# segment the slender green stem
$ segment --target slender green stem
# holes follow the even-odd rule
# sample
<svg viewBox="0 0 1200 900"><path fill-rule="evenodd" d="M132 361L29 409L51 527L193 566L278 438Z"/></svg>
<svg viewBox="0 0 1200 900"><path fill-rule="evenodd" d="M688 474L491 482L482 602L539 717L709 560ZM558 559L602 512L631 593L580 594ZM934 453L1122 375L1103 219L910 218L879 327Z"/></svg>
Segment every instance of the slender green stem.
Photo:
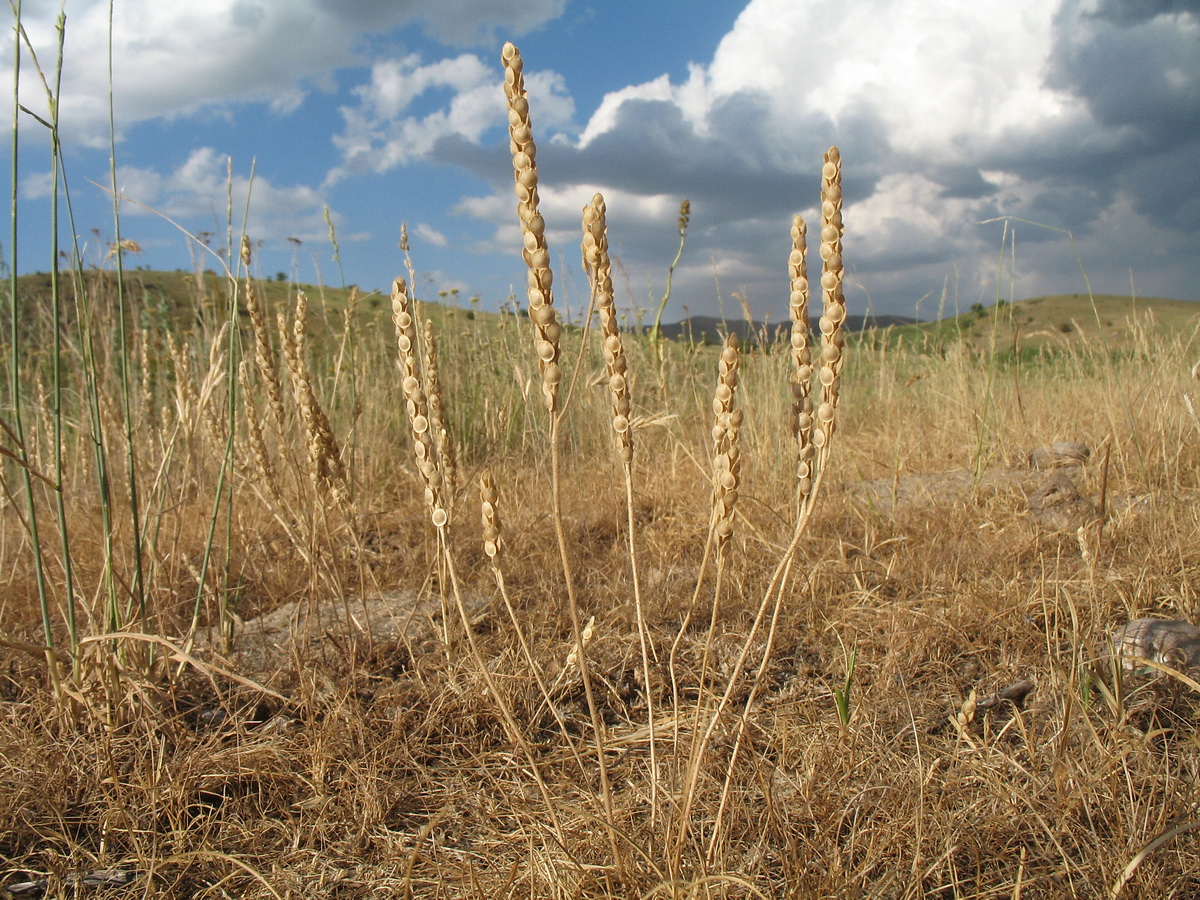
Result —
<svg viewBox="0 0 1200 900"><path fill-rule="evenodd" d="M63 459L63 422L62 343L61 339L62 303L59 264L59 208L61 153L59 138L59 116L66 15L61 12L57 21L58 40L54 90L50 96L52 155L51 228L51 275L53 334L53 397L52 401L54 473L56 488L56 505L65 582L66 610L72 660L76 660L78 648L77 608L67 514L65 506Z"/></svg>
<svg viewBox="0 0 1200 900"><path fill-rule="evenodd" d="M10 243L12 258L10 270L10 385L12 409L12 427L16 442L28 510L28 522L45 644L49 652L54 646L47 585L37 523L37 512L22 415L20 373L21 347L20 310L18 302L18 241L19 119L21 108L19 97L22 28L21 24L22 0L16 0L13 10L16 20L14 53L13 118L11 144L11 220ZM55 667L51 664L52 677L56 677Z"/></svg>
<svg viewBox="0 0 1200 900"><path fill-rule="evenodd" d="M652 341L657 346L661 339L661 320L666 306L670 298L673 274L681 258L685 243L691 204L685 199L681 204L678 222L679 243L676 254L668 269L664 295L660 300L654 323L651 330Z"/></svg>
<svg viewBox="0 0 1200 900"><path fill-rule="evenodd" d="M118 191L115 149L115 111L113 88L113 28L115 0L110 0L108 19L108 103L110 139L110 169L113 203L116 280L118 308L118 332L117 339L119 370L123 408L128 498L131 516L133 547L133 568L132 599L136 605L138 622L142 622L146 612L146 602L143 565L144 548L140 513L136 449L134 440L131 395L129 381L128 312L124 284L123 252L120 228L120 196Z"/></svg>

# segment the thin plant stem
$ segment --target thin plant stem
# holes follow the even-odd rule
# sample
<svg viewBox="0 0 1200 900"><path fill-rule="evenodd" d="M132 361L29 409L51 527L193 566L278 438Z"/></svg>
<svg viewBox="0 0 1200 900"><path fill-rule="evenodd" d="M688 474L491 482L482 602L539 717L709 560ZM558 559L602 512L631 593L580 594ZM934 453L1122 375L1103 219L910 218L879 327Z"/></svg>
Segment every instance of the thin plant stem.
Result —
<svg viewBox="0 0 1200 900"><path fill-rule="evenodd" d="M115 111L113 85L113 29L115 0L110 0L108 16L108 96L110 171L113 199L114 237L114 255L117 275L116 284L118 307L118 357L123 409L126 450L126 468L133 543L133 575L132 592L139 623L143 623L146 612L146 600L143 565L144 546L141 528L136 448L132 427L132 406L129 380L128 311L124 283L123 250L120 227L120 205L117 184Z"/></svg>
<svg viewBox="0 0 1200 900"><path fill-rule="evenodd" d="M21 0L16 0L14 10L16 21L14 56L13 108L11 148L12 159L11 168L12 188L10 200L11 220L10 243L12 258L10 269L10 386L12 409L12 428L20 461L21 476L26 497L29 535L31 543L48 666L58 692L57 669L53 655L54 641L47 583L38 529L37 511L22 415L20 372L21 349L20 312L18 301L18 250L19 118L21 110L19 95L21 56Z"/></svg>

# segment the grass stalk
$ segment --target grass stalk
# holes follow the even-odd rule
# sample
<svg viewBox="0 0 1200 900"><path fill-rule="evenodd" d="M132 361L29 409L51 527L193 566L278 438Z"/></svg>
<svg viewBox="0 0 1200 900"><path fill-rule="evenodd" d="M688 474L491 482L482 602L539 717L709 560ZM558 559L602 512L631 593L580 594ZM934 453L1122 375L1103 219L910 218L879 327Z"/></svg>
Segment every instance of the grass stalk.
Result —
<svg viewBox="0 0 1200 900"><path fill-rule="evenodd" d="M507 42L501 52L505 73L505 93L508 101L510 142L513 155L514 181L524 245L523 255L528 268L528 301L530 318L534 327L534 345L542 378L543 399L549 414L549 433L551 504L550 513L559 551L576 654L587 702L593 733L603 809L614 864L620 874L624 872L623 855L616 830L611 787L605 748L606 730L598 708L585 643L573 571L563 521L561 487L561 431L562 415L558 400L562 374L559 362L561 329L553 305L553 278L545 235L545 221L538 209L538 178L535 160L536 153L523 77L523 61L517 47Z"/></svg>
<svg viewBox="0 0 1200 900"><path fill-rule="evenodd" d="M113 205L114 251L118 316L117 346L125 443L125 466L131 526L133 580L131 585L133 602L139 626L143 627L146 611L146 595L144 579L144 553L136 446L134 439L129 364L131 352L128 343L129 330L128 307L124 282L124 248L121 236L120 198L117 181L115 111L113 87L113 28L115 0L110 0L108 14L108 111L110 162L109 171L111 182Z"/></svg>
<svg viewBox="0 0 1200 900"><path fill-rule="evenodd" d="M23 418L21 394L21 312L18 299L19 175L19 133L21 106L19 99L23 28L21 22L22 0L16 0L13 9L15 20L11 153L10 242L12 261L10 268L10 308L11 330L9 338L10 365L9 382L12 411L11 429L18 460L26 503L26 525L31 546L48 668L58 694L58 674L53 652L54 642L49 593L38 526L38 516Z"/></svg>
<svg viewBox="0 0 1200 900"><path fill-rule="evenodd" d="M644 610L638 566L634 510L634 448L628 368L616 316L607 236L606 207L603 196L598 192L584 209L582 252L584 268L589 278L591 297L590 303L600 314L602 347L612 404L612 424L625 490L626 536L640 652L643 684L645 692L650 755L650 800L652 828L656 828L659 814L659 780L660 776L655 708L651 676L651 656L649 631Z"/></svg>

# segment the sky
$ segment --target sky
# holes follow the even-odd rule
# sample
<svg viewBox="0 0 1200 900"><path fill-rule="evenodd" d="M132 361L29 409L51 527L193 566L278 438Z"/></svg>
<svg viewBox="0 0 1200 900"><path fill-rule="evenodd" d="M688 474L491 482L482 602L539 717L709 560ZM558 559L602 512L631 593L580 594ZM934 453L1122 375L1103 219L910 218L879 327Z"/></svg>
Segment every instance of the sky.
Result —
<svg viewBox="0 0 1200 900"><path fill-rule="evenodd" d="M499 48L511 39L523 54L559 306L582 308L587 296L579 260L580 210L597 190L605 195L619 306L655 310L677 247L679 204L688 198L692 217L664 319L741 310L739 294L759 321L786 318L790 217L799 212L816 225L822 153L836 143L843 157L846 291L850 313L892 313L928 319L981 303L1059 293L1094 291L1200 300L1200 6L1193 0L674 0L112 0L112 130L109 113L109 0L23 0L21 22L48 82L54 84L57 17L65 12L59 131L75 229L85 263L102 265L115 232L109 140L114 140L121 238L138 244L126 267L217 270L230 225L255 241L254 275L385 291L404 268L399 229L406 223L421 296L434 300L442 292L492 308L524 290ZM18 272L50 269L50 132L31 115L18 117ZM29 112L48 119L47 91L28 52L22 52L19 98ZM13 30L0 56L12 98ZM2 256L12 265L11 239L6 228ZM64 221L59 240L70 247L72 224ZM5 142L4 171L12 170L12 146Z"/></svg>

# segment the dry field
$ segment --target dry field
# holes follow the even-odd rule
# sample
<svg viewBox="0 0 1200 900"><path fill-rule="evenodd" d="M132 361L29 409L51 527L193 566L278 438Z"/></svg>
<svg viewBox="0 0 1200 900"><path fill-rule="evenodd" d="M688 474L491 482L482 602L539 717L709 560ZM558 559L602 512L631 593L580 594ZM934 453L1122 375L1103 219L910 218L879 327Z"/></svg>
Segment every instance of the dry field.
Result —
<svg viewBox="0 0 1200 900"><path fill-rule="evenodd" d="M143 296L80 268L66 272L50 305L8 307L0 536L0 885L19 896L237 897L688 897L1187 898L1200 894L1198 693L1188 673L1122 678L1099 658L1108 633L1142 615L1200 621L1200 385L1192 377L1197 333L1128 325L1119 351L1080 336L1029 359L953 338L909 343L841 333L840 163L828 155L813 293L824 311L809 344L802 226L779 270L795 322L791 343L712 347L621 334L612 304L602 197L585 207L581 239L596 314L586 330L556 320L519 59L506 48L514 175L531 284L517 311L474 315L421 303L403 277L383 311L356 304L318 316L294 293L285 307L249 279L249 244L215 294L198 295L185 328ZM1031 464L1031 452L1063 440L1086 444L1087 458Z"/></svg>

